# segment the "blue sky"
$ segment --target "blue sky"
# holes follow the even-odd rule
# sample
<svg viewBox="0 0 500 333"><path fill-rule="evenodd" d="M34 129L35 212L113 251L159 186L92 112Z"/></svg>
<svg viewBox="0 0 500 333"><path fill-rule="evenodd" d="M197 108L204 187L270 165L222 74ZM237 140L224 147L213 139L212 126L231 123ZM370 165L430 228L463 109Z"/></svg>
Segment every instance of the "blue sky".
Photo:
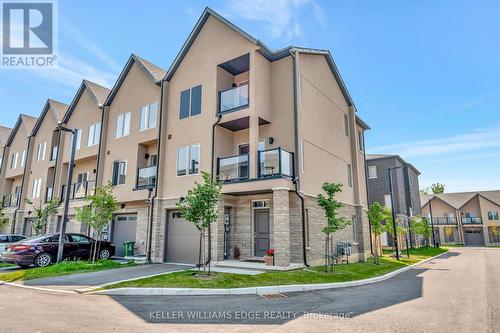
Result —
<svg viewBox="0 0 500 333"><path fill-rule="evenodd" d="M422 172L421 188L437 181L445 183L447 191L500 189L500 19L500 1L425 0L389 1L344 0L326 1L313 0L189 1L59 0L59 69L47 71L0 70L0 125L12 126L20 112L38 116L47 97L70 103L82 77L111 87L131 51L167 69L203 10L208 5L248 32L273 48L297 45L331 50L360 115L373 129L366 134L368 152L399 154Z"/></svg>

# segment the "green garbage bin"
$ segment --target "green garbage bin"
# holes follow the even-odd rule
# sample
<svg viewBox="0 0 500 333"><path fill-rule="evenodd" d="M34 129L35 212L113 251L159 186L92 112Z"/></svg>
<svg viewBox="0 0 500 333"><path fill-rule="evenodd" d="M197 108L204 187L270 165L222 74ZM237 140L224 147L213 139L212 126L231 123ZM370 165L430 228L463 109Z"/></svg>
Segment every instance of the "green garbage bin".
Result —
<svg viewBox="0 0 500 333"><path fill-rule="evenodd" d="M134 255L134 249L135 241L127 241L123 243L124 247L124 255L125 257L129 257Z"/></svg>

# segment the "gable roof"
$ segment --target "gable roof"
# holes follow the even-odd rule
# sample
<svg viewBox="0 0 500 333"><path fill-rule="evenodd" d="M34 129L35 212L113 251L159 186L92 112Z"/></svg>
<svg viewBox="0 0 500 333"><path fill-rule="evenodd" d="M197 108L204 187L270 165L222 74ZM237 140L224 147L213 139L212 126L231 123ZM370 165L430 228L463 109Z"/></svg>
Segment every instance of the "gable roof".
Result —
<svg viewBox="0 0 500 333"><path fill-rule="evenodd" d="M51 110L58 125L62 120L64 115L67 109L68 105L54 100L48 99L44 106L44 107L40 116L37 120L31 132L31 136L35 136L39 129L49 110Z"/></svg>
<svg viewBox="0 0 500 333"><path fill-rule="evenodd" d="M167 72L161 68L142 58L132 53L126 64L106 99L104 103L106 106L110 105L117 93L130 70L135 62L137 62L155 84L160 85L162 80L165 76Z"/></svg>
<svg viewBox="0 0 500 333"><path fill-rule="evenodd" d="M33 129L37 121L37 118L24 114L20 114L17 120L15 125L10 133L10 134L5 145L6 146L10 146L17 133L20 128L24 130L27 137L31 135Z"/></svg>
<svg viewBox="0 0 500 333"><path fill-rule="evenodd" d="M69 120L75 108L85 89L88 89L92 98L99 108L102 107L108 95L109 95L110 89L97 84L87 80L83 80L74 97L71 103L67 109L62 120L63 123L67 123Z"/></svg>
<svg viewBox="0 0 500 333"><path fill-rule="evenodd" d="M389 159L394 158L400 161L402 164L411 168L419 175L421 174L419 170L416 167L402 159L399 155L393 154L366 154L366 159L367 161L372 160L385 159Z"/></svg>
<svg viewBox="0 0 500 333"><path fill-rule="evenodd" d="M421 194L422 207L426 205L429 200L433 200L437 198L448 204L456 209L460 209L473 199L480 196L500 206L500 190L493 190L491 191L463 192L450 193L434 194Z"/></svg>
<svg viewBox="0 0 500 333"><path fill-rule="evenodd" d="M11 128L3 127L5 126L0 126L0 146L4 146L5 145L12 130Z"/></svg>
<svg viewBox="0 0 500 333"><path fill-rule="evenodd" d="M206 7L175 59L165 76L164 80L170 81L202 29L207 20L211 16L218 20L252 43L258 46L259 48L258 52L264 56L269 61L275 61L291 55L292 52L306 53L326 56L325 57L327 62L349 106L354 106L354 103L349 93L334 61L330 51L318 49L290 46L284 48L279 50L272 50L261 41L253 37L232 23L210 8Z"/></svg>

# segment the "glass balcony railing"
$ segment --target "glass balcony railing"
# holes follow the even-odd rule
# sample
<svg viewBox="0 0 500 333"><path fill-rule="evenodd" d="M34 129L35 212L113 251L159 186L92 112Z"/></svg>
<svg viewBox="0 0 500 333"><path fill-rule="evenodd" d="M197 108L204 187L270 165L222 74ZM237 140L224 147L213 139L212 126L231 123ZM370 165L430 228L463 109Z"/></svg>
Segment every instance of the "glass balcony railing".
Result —
<svg viewBox="0 0 500 333"><path fill-rule="evenodd" d="M70 200L83 199L88 196L88 195L93 194L94 188L95 190L96 183L93 179L92 181L88 181L76 183L71 184L70 191ZM66 192L66 185L63 185L61 191L61 196L60 200L63 201L65 200Z"/></svg>
<svg viewBox="0 0 500 333"><path fill-rule="evenodd" d="M249 154L244 154L228 157L218 159L217 169L219 177L222 181L227 182L237 181L247 179L249 178Z"/></svg>
<svg viewBox="0 0 500 333"><path fill-rule="evenodd" d="M152 166L150 167L140 168L137 170L136 187L137 188L144 188L155 187L156 185L157 171L157 167L156 166Z"/></svg>
<svg viewBox="0 0 500 333"><path fill-rule="evenodd" d="M260 178L281 176L290 177L294 177L293 169L294 171L293 162L294 164L293 157L294 158L293 154L281 148L271 149L272 150L259 151L258 174L259 179Z"/></svg>
<svg viewBox="0 0 500 333"><path fill-rule="evenodd" d="M248 94L249 94L248 84L243 85L219 92L219 102L220 100L219 112L222 113L232 111L248 106L249 102Z"/></svg>
<svg viewBox="0 0 500 333"><path fill-rule="evenodd" d="M11 194L3 196L2 201L3 208L4 207L17 207L19 202L19 193L14 193L12 194Z"/></svg>
<svg viewBox="0 0 500 333"><path fill-rule="evenodd" d="M463 217L462 220L462 224L482 224L482 218L478 217Z"/></svg>
<svg viewBox="0 0 500 333"><path fill-rule="evenodd" d="M457 225L457 221L455 217L440 217L438 218L433 218L432 221L434 225Z"/></svg>

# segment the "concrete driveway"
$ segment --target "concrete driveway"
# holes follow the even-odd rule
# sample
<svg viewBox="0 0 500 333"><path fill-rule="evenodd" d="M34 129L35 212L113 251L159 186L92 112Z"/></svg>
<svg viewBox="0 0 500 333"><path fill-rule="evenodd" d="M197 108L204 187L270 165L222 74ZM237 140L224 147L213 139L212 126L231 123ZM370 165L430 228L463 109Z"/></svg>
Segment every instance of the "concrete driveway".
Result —
<svg viewBox="0 0 500 333"><path fill-rule="evenodd" d="M4 286L0 286L0 293L9 301L0 303L0 319L9 319L1 321L5 332L18 331L20 322L26 332L40 331L63 332L103 332L113 330L163 332L350 332L498 332L500 325L500 249L480 248L455 248L448 254L388 280L372 285L336 290L294 293L278 298L265 298L257 296L191 297L156 296L132 297L110 297L106 296L47 293ZM55 311L65 320L57 321L52 319ZM262 317L265 312L269 313L267 318ZM261 314L261 318L255 318L257 313ZM75 325L85 321L85 325Z"/></svg>

